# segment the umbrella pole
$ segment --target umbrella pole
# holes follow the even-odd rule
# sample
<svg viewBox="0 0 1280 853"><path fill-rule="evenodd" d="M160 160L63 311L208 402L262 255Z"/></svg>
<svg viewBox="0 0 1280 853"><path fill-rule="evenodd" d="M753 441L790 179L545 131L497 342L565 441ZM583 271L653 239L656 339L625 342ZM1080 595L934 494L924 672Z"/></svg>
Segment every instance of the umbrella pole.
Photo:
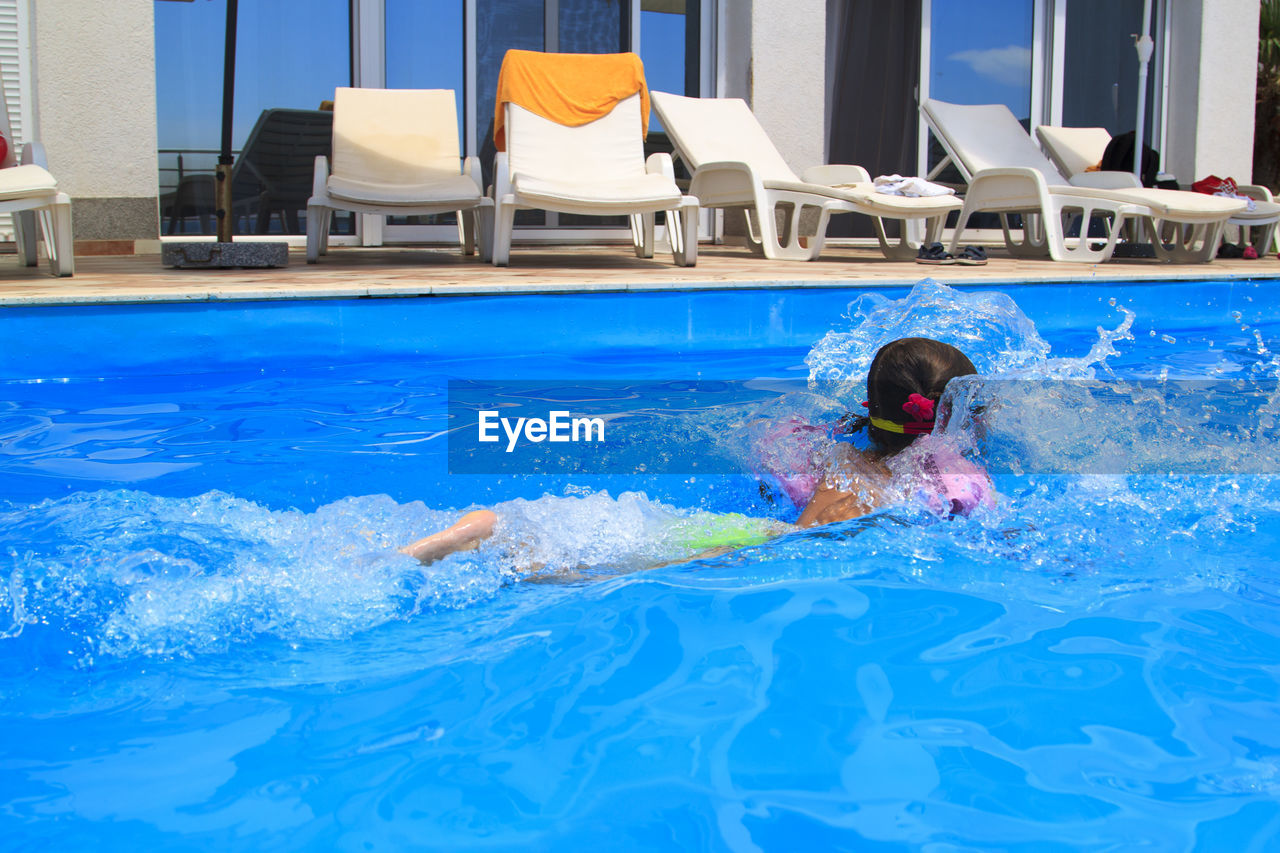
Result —
<svg viewBox="0 0 1280 853"><path fill-rule="evenodd" d="M1135 133L1134 160L1133 174L1141 181L1142 175L1145 127L1148 69L1153 50L1153 41L1149 34L1151 13L1151 0L1144 0L1142 32L1134 39L1139 61L1139 70L1137 100L1137 117Z"/></svg>
<svg viewBox="0 0 1280 853"><path fill-rule="evenodd" d="M215 181L216 193L217 241L222 242L231 242L233 229L232 204L232 174L233 166L232 145L234 88L235 74L236 34L238 11L238 0L227 0L227 14L224 47L224 69L221 142Z"/></svg>

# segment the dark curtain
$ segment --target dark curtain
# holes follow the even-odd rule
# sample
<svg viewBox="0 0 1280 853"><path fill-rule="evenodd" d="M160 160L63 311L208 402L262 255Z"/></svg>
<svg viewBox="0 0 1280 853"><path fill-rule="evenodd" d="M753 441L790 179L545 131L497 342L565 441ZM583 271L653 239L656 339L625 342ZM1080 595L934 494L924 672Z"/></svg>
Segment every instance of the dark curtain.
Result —
<svg viewBox="0 0 1280 853"><path fill-rule="evenodd" d="M848 0L833 5L839 11L832 22L836 35L831 85L833 94L830 127L829 162L863 165L873 176L896 173L910 176L916 174L917 122L916 94L919 74L921 19L921 0L890 2L883 0ZM832 236L874 236L870 218L842 215L834 218L828 232Z"/></svg>

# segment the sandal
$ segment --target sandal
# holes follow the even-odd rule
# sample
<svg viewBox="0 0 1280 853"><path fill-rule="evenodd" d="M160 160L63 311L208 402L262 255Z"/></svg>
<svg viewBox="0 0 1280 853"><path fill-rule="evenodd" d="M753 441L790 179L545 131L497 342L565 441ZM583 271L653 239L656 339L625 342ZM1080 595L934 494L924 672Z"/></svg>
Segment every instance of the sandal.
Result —
<svg viewBox="0 0 1280 853"><path fill-rule="evenodd" d="M947 265L956 263L956 258L945 250L941 242L920 245L916 259L916 263L936 265Z"/></svg>
<svg viewBox="0 0 1280 853"><path fill-rule="evenodd" d="M986 253L984 249L980 247L970 245L965 247L961 254L956 257L956 262L962 265L986 265L988 261Z"/></svg>

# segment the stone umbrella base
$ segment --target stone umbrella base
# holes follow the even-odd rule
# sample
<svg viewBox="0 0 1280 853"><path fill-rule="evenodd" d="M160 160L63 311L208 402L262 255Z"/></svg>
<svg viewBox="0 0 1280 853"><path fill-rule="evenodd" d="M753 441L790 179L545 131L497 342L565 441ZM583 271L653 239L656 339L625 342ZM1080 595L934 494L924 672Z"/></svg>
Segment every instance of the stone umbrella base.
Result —
<svg viewBox="0 0 1280 853"><path fill-rule="evenodd" d="M165 243L162 248L162 261L165 266L184 269L270 268L288 266L288 245L283 242L244 242L211 242Z"/></svg>

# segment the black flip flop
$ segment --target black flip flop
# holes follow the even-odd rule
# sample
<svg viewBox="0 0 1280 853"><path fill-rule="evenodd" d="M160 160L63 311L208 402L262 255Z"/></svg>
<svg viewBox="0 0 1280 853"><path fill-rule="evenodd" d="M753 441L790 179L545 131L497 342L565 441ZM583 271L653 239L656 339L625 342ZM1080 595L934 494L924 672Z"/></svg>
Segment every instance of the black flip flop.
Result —
<svg viewBox="0 0 1280 853"><path fill-rule="evenodd" d="M945 250L942 243L936 242L928 244L921 244L916 259L916 263L936 265L948 265L956 263L956 258Z"/></svg>
<svg viewBox="0 0 1280 853"><path fill-rule="evenodd" d="M962 265L986 265L988 261L984 248L970 245L965 247L961 253L956 258L956 262Z"/></svg>

